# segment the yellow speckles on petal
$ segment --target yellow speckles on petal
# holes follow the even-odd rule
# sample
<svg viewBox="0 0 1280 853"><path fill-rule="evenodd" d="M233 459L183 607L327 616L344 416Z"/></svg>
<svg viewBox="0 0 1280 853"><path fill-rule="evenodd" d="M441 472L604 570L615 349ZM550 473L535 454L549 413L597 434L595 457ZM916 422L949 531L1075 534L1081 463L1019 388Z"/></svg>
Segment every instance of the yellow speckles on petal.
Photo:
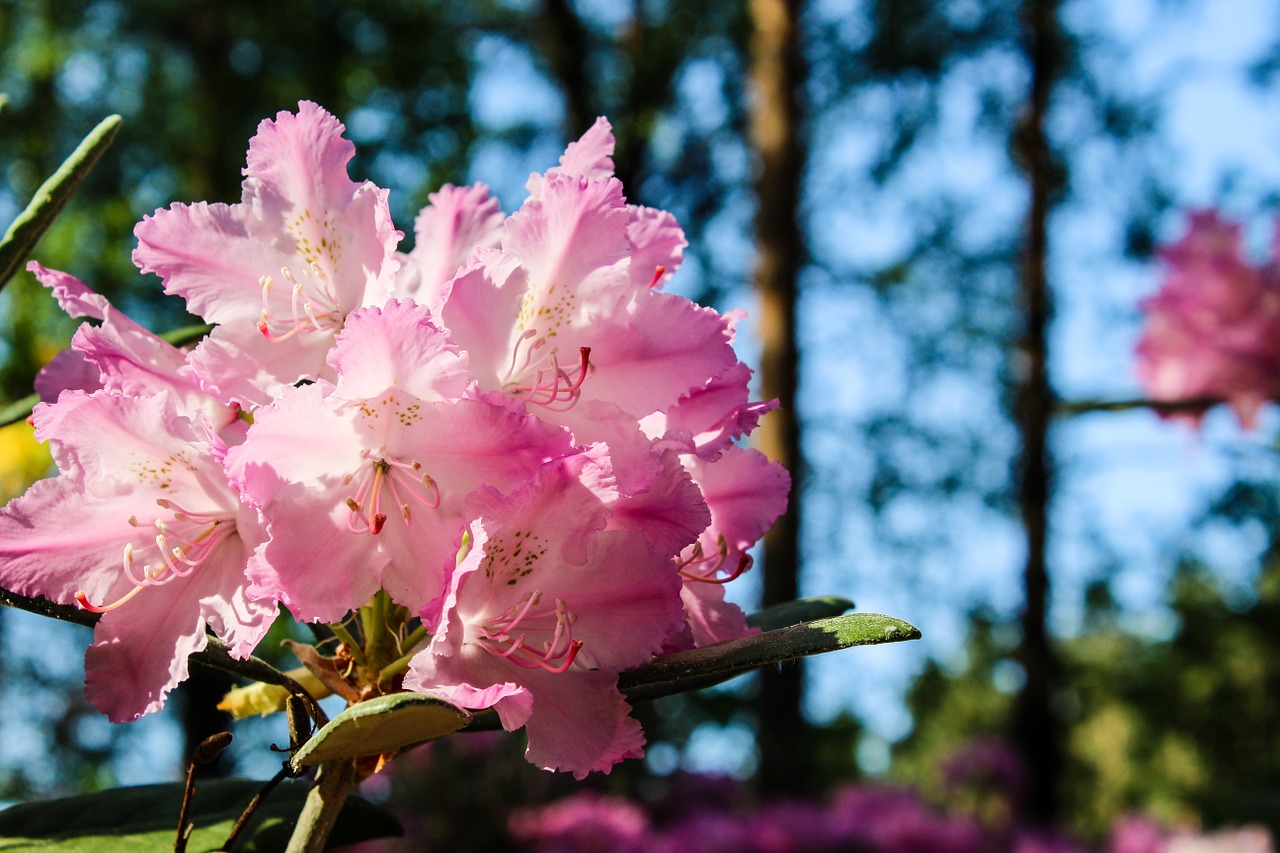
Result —
<svg viewBox="0 0 1280 853"><path fill-rule="evenodd" d="M367 429L373 430L382 428L384 424L393 424L406 429L411 427L423 418L422 403L416 399L402 400L392 390L379 399L362 402L358 408L361 423Z"/></svg>
<svg viewBox="0 0 1280 853"><path fill-rule="evenodd" d="M532 284L522 298L520 310L517 320L517 332L523 332L529 328L537 328L543 336L549 339L556 337L560 328L571 323L577 308L577 295L567 289L557 296L557 286L553 284L543 290Z"/></svg>
<svg viewBox="0 0 1280 853"><path fill-rule="evenodd" d="M128 468L139 484L148 485L163 492L174 491L173 477L175 470L184 469L193 472L197 470L183 451L178 451L161 460L149 459L135 460L129 464Z"/></svg>
<svg viewBox="0 0 1280 853"><path fill-rule="evenodd" d="M335 236L336 226L333 212L326 211L320 220L307 209L302 209L296 217L285 220L285 231L294 239L297 252L308 266L325 261L330 269L336 269L340 245ZM313 239L312 235L318 235L318 239Z"/></svg>

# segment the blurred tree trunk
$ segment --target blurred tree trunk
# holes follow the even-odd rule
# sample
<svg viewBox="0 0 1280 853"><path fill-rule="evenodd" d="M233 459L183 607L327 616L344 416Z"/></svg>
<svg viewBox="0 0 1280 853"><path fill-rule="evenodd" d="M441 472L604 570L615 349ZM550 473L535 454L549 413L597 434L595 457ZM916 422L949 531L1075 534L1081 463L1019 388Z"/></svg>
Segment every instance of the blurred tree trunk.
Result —
<svg viewBox="0 0 1280 853"><path fill-rule="evenodd" d="M1015 707L1013 740L1028 769L1027 816L1039 823L1051 822L1058 812L1058 783L1063 764L1061 729L1051 702L1060 678L1060 667L1046 627L1049 579L1046 556L1053 459L1047 442L1054 398L1048 370L1047 335L1052 313L1052 300L1046 272L1047 233L1056 169L1044 126L1053 87L1060 65L1056 0L1026 0L1023 9L1023 49L1031 72L1029 102L1012 144L1013 154L1025 174L1030 191L1019 289L1024 328L1014 355L1015 415L1022 443L1018 474L1018 498L1026 537L1025 602L1021 617L1020 661L1026 676Z"/></svg>
<svg viewBox="0 0 1280 853"><path fill-rule="evenodd" d="M762 604L767 606L796 598L799 592L799 527L803 472L800 427L796 409L798 358L796 335L797 280L805 255L800 218L800 196L805 157L800 100L805 71L798 34L802 0L752 0L750 7L753 26L751 132L758 160L756 187L757 286L760 294L759 323L762 341L761 366L764 398L778 398L782 406L765 419L758 434L761 450L790 469L793 484L788 509L765 537ZM812 780L812 759L802 710L803 670L799 662L761 671L757 709L760 789L767 793L802 791Z"/></svg>

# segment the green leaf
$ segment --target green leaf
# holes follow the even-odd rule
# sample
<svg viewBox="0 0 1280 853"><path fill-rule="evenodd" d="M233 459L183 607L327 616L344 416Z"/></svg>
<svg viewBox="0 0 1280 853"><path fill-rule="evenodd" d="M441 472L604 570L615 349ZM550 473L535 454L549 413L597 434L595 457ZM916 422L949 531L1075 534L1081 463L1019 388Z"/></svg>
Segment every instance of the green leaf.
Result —
<svg viewBox="0 0 1280 853"><path fill-rule="evenodd" d="M112 789L97 793L37 803L21 804L0 812L0 851L57 851L61 853L172 853L184 786L176 783ZM263 782L240 779L198 780L189 819L196 825L188 844L188 853L208 853L219 849L253 796L263 787ZM285 849L310 786L302 781L279 784L256 811L230 853L266 853ZM330 847L403 834L399 823L386 812L357 796L348 800L328 841Z"/></svg>
<svg viewBox="0 0 1280 853"><path fill-rule="evenodd" d="M34 407L40 400L38 393L32 393L26 397L0 408L0 427L7 426L23 420L30 416Z"/></svg>
<svg viewBox="0 0 1280 853"><path fill-rule="evenodd" d="M114 138L121 124L121 116L113 115L103 120L80 144L51 177L42 184L24 211L13 221L0 244L0 289L10 279L51 225L58 214Z"/></svg>
<svg viewBox="0 0 1280 853"><path fill-rule="evenodd" d="M746 617L747 625L766 631L776 630L804 622L841 615L855 608L854 602L846 598L835 596L827 596L801 599L777 604Z"/></svg>
<svg viewBox="0 0 1280 853"><path fill-rule="evenodd" d="M810 621L705 647L665 655L619 675L619 687L630 701L646 700L714 685L752 668L857 646L884 644L921 638L920 630L903 620L879 614L855 613Z"/></svg>
<svg viewBox="0 0 1280 853"><path fill-rule="evenodd" d="M398 693L379 697L350 706L313 735L293 756L292 762L295 768L318 765L332 760L379 754L440 737L459 730L471 720L471 713L437 697L414 693Z"/></svg>

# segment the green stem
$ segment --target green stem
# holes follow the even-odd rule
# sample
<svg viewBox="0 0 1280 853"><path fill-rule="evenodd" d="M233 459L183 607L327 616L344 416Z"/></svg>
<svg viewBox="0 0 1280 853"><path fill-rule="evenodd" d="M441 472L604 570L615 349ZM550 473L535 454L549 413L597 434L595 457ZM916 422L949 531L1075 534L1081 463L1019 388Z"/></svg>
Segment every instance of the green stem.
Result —
<svg viewBox="0 0 1280 853"><path fill-rule="evenodd" d="M353 759L339 759L322 765L317 775L316 785L309 792L296 826L286 849L286 853L319 853L325 849L325 845L346 800L359 783Z"/></svg>
<svg viewBox="0 0 1280 853"><path fill-rule="evenodd" d="M416 653L416 647L430 636L425 626L419 626L407 636L401 645L402 655L397 659L380 670L377 681L379 685L388 677L403 673Z"/></svg>
<svg viewBox="0 0 1280 853"><path fill-rule="evenodd" d="M389 659L388 648L387 612L392 605L389 595L381 588L361 610L365 634L365 648L368 664L376 670Z"/></svg>
<svg viewBox="0 0 1280 853"><path fill-rule="evenodd" d="M358 665L364 666L366 662L366 658L365 653L347 629L340 623L330 623L329 628L343 645L347 648Z"/></svg>

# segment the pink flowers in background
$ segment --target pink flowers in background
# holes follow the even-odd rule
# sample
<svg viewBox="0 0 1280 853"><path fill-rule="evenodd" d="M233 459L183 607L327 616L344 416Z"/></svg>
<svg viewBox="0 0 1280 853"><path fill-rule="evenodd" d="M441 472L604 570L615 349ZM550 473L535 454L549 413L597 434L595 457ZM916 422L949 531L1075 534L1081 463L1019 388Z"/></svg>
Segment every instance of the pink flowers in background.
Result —
<svg viewBox="0 0 1280 853"><path fill-rule="evenodd" d="M724 600L723 585L751 567L747 551L784 509L789 480L782 468L739 444L773 405L748 399L749 376L732 347L735 320L661 289L680 264L685 239L672 214L630 204L612 170L613 136L602 118L547 173L530 176L528 200L507 217L483 185L442 188L416 219L414 250L403 254L384 189L351 179L346 169L355 151L336 118L306 102L261 124L249 147L241 202L176 204L140 222L134 261L215 328L193 351L178 350L130 321L70 275L32 266L70 314L104 321L77 334L72 350L44 371L34 423L53 448L60 472L0 511L0 586L103 612L86 664L89 699L117 721L160 708L210 630L240 658L250 654L282 603L300 620L335 623L380 593L421 620L423 639L402 683L473 709L495 708L506 729L527 728L531 762L582 776L643 752L644 737L617 685L617 674L662 652L741 636L749 631L740 609Z"/></svg>
<svg viewBox="0 0 1280 853"><path fill-rule="evenodd" d="M1280 281L1275 264L1254 265L1243 255L1240 225L1221 218L1214 210L1191 213L1187 232L1181 240L1160 250L1167 271L1159 292L1141 302L1148 319L1137 349L1137 373L1153 400L1221 399L1231 404L1244 428L1252 428L1263 403L1280 395ZM1201 415L1183 415L1198 424Z"/></svg>

